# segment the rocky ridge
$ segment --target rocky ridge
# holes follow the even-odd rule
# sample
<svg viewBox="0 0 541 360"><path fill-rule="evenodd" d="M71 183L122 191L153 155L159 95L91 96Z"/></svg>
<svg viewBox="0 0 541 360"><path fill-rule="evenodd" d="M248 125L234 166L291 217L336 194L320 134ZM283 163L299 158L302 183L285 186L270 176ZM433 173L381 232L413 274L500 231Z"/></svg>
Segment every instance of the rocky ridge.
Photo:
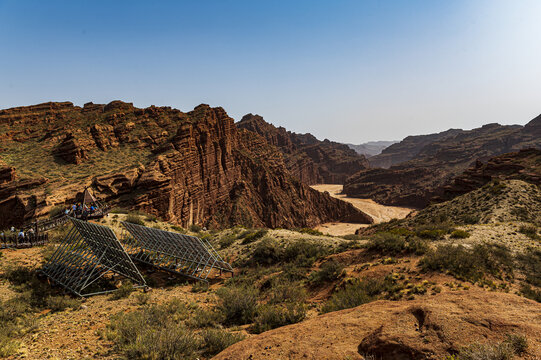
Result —
<svg viewBox="0 0 541 360"><path fill-rule="evenodd" d="M423 145L413 158L409 160L385 169L380 168L363 170L347 179L344 185L344 192L349 196L363 198L370 198L382 204L389 205L411 206L421 208L427 205L433 197L439 194L443 186L467 169L476 161L486 161L495 156L510 152L533 147L537 148L541 147L541 138L536 135L541 130L541 117L537 117L524 126L504 126L496 124L489 124L482 127L468 131L451 130L442 138ZM391 146L386 150L388 154L400 147L408 147L409 140ZM403 156L410 156L411 153L406 152Z"/></svg>
<svg viewBox="0 0 541 360"><path fill-rule="evenodd" d="M293 175L305 183L311 185L321 183L342 184L346 178L360 170L368 168L369 164L364 155L358 154L346 145L327 140L321 141L310 134L298 134L288 131L282 127L277 127L267 122L259 115L246 114L236 125L240 128L249 130L265 137L270 144L277 146L284 156L286 166Z"/></svg>
<svg viewBox="0 0 541 360"><path fill-rule="evenodd" d="M58 201L67 202L76 195L59 195L68 184L94 185L97 195L107 202L144 211L180 225L198 224L217 227L236 225L278 227L309 227L323 222L345 219L355 222L371 223L371 218L348 204L311 189L288 173L282 155L261 136L236 128L233 121L223 109L201 105L187 113L167 107L150 107L142 110L122 101L114 101L106 105L87 104L82 108L69 103L49 103L0 111L0 126L6 133L2 148L2 156L11 169L26 171L20 180L11 179L0 185L0 227L20 223L45 212ZM26 145L29 152L19 151ZM47 178L36 178L43 172ZM46 182L55 186L45 187ZM14 170L1 170L8 173Z"/></svg>

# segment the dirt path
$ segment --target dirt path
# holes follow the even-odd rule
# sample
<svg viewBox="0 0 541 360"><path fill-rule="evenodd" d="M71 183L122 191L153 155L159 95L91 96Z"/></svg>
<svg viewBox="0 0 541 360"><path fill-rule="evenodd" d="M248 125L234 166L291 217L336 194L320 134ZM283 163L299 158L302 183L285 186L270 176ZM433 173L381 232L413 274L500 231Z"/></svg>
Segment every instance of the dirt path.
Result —
<svg viewBox="0 0 541 360"><path fill-rule="evenodd" d="M370 199L365 199L353 198L341 193L342 191L343 185L337 184L319 184L317 185L311 185L312 188L321 192L327 191L330 195L334 197L350 203L373 218L376 223L386 222L394 218L401 219L406 217L413 209L401 207L389 206L381 205ZM316 229L330 235L341 236L355 233L356 230L364 225L345 223L327 223L318 226Z"/></svg>

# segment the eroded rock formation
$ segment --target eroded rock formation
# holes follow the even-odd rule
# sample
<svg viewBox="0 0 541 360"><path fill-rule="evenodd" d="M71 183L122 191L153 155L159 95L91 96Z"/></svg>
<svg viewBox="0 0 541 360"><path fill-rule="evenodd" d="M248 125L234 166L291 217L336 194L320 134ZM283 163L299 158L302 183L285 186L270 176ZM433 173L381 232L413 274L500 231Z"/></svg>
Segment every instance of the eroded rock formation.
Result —
<svg viewBox="0 0 541 360"><path fill-rule="evenodd" d="M320 183L343 184L346 178L360 170L368 168L368 162L364 156L357 153L346 145L326 140L320 141L310 134L298 134L288 131L282 127L277 127L267 122L259 115L246 114L236 126L264 136L269 143L278 147L284 155L286 166L293 175L305 183L311 185Z"/></svg>
<svg viewBox="0 0 541 360"><path fill-rule="evenodd" d="M0 122L9 128L9 140L2 144L6 153L18 151L20 144L31 144L31 153L21 154L18 160L21 166L32 158L38 163L26 172L35 169L36 177L7 183L0 197L0 211L6 214L0 222L0 227L6 226L37 213L55 204L54 199L67 199L59 195L62 185L73 191L74 182L83 185L93 183L97 195L107 202L147 212L184 226L194 223L215 227L235 225L279 227L304 227L342 219L354 222L371 223L371 218L348 204L311 189L289 173L284 162L284 156L262 136L246 130L239 130L223 109L201 105L188 113L166 107L135 108L132 104L115 101L107 105L87 104L81 108L69 103L51 103L0 111ZM36 178L39 173L49 170L53 163L56 170L50 172L50 181L57 184L46 191ZM14 206L11 190L21 194L26 185L25 196L35 196L34 201L17 200ZM8 213L15 205L24 209L25 215ZM66 163L58 163L58 157Z"/></svg>
<svg viewBox="0 0 541 360"><path fill-rule="evenodd" d="M440 188L478 161L486 162L491 158L498 155L531 147L541 148L541 137L535 135L541 130L541 118L537 117L525 126L504 126L496 124L489 124L482 127L468 131L461 131L450 130L444 138L423 145L412 159L386 169L374 169L362 170L345 181L344 192L350 196L362 198L369 198L386 205L397 205L417 207L425 207L432 198L440 193ZM408 147L409 140L390 146L384 153L398 147ZM405 155L411 154L406 151Z"/></svg>

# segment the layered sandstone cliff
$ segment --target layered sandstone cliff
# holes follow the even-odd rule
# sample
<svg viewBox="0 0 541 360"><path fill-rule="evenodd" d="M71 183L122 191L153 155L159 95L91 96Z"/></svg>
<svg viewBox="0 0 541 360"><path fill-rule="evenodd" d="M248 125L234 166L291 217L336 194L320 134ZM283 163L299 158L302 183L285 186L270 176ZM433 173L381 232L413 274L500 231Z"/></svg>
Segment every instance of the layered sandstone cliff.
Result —
<svg viewBox="0 0 541 360"><path fill-rule="evenodd" d="M357 153L346 145L327 140L321 141L310 134L298 134L288 131L282 127L277 127L267 122L259 115L246 114L236 126L264 136L269 143L276 146L284 155L286 166L293 175L305 183L311 185L320 183L341 184L350 176L363 169L367 169L369 165L365 157Z"/></svg>
<svg viewBox="0 0 541 360"><path fill-rule="evenodd" d="M424 145L412 159L393 166L387 169L382 168L363 170L347 179L344 186L344 192L349 196L372 199L383 204L422 207L426 206L432 198L440 193L440 188L467 169L477 161L486 161L493 157L498 155L531 147L541 148L541 137L535 135L541 130L541 118L537 117L525 126L504 126L496 124L489 124L482 127L468 131L457 131L452 130L443 138ZM408 147L403 142L388 147L389 151L398 146Z"/></svg>
<svg viewBox="0 0 541 360"><path fill-rule="evenodd" d="M9 130L6 141L2 146L2 154L17 154L11 161L10 168L24 168L24 179L16 182L12 179L0 186L0 213L6 214L0 220L0 227L22 222L52 206L58 199L69 201L69 195L60 196L62 191L73 190L73 184L87 185L93 184L97 195L107 202L147 212L184 226L194 223L219 227L240 224L248 226L291 227L313 226L319 223L344 219L355 222L369 223L372 219L350 205L311 189L295 178L287 171L282 154L262 137L246 130L239 130L223 109L201 105L187 113L166 107L139 109L128 103L116 101L106 105L86 104L82 109L69 103L51 103L0 111L0 124ZM35 196L35 201L14 201L13 196ZM18 153L21 144L28 147L28 153ZM51 187L41 186L46 180L40 174L45 174Z"/></svg>

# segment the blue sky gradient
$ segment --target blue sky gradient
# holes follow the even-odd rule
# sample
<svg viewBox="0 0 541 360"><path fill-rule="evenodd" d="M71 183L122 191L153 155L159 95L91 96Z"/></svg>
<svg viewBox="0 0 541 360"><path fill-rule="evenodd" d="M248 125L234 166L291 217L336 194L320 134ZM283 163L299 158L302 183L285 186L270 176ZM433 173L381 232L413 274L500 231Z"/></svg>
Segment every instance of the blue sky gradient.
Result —
<svg viewBox="0 0 541 360"><path fill-rule="evenodd" d="M408 135L446 130L451 127L472 128L491 122L523 124L541 112L541 2L536 0L374 1L243 1L221 0L187 1L0 1L0 109L49 101L71 101L79 105L89 101L104 103L117 99L132 102L137 106L168 105L187 111L201 103L224 107L236 120L248 112L261 114L268 121L298 132L311 132L319 138L356 143L372 140L400 139Z"/></svg>

